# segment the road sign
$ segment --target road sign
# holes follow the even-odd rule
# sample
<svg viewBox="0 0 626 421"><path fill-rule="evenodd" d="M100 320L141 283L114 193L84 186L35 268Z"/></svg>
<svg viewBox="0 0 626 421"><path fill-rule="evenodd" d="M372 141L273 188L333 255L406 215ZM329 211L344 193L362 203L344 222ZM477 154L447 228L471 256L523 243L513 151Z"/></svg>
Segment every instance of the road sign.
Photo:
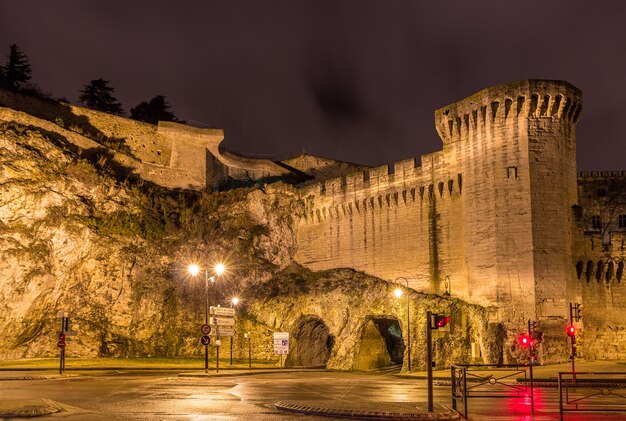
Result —
<svg viewBox="0 0 626 421"><path fill-rule="evenodd" d="M234 336L236 333L235 329L230 327L224 327L218 326L213 329L210 334L212 336L221 336L219 337L226 336Z"/></svg>
<svg viewBox="0 0 626 421"><path fill-rule="evenodd" d="M57 347L62 348L64 348L66 346L66 342L63 340L59 340L57 343Z"/></svg>
<svg viewBox="0 0 626 421"><path fill-rule="evenodd" d="M208 324L203 324L201 328L201 333L204 335L208 335L211 331L211 326Z"/></svg>
<svg viewBox="0 0 626 421"><path fill-rule="evenodd" d="M273 339L274 337L274 354L289 354L289 332L274 332Z"/></svg>
<svg viewBox="0 0 626 421"><path fill-rule="evenodd" d="M205 335L201 337L200 341L202 345L207 346L210 344L210 337Z"/></svg>
<svg viewBox="0 0 626 421"><path fill-rule="evenodd" d="M234 319L233 318L225 317L211 317L210 320L210 324L220 326L234 326L236 323Z"/></svg>
<svg viewBox="0 0 626 421"><path fill-rule="evenodd" d="M233 308L221 307L215 307L211 306L209 310L209 315L219 316L234 317L235 315L235 309Z"/></svg>

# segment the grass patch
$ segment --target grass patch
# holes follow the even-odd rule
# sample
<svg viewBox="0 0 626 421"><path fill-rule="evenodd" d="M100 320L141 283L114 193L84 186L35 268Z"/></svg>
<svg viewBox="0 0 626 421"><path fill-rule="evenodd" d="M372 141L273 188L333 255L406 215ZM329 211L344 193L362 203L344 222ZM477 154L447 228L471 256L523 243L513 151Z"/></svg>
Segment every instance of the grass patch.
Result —
<svg viewBox="0 0 626 421"><path fill-rule="evenodd" d="M109 369L113 368L132 369L204 369L204 358L163 358L159 357L133 358L71 358L71 356L66 356L66 369L78 368ZM0 370L9 368L14 369L53 369L58 368L59 358L35 358L31 359L0 360ZM248 369L248 359L233 359L233 364L231 367L229 358L220 358L220 369L227 369L231 368L242 369ZM252 368L272 368L277 367L277 361L256 360L252 360ZM209 369L215 369L215 358L209 359Z"/></svg>

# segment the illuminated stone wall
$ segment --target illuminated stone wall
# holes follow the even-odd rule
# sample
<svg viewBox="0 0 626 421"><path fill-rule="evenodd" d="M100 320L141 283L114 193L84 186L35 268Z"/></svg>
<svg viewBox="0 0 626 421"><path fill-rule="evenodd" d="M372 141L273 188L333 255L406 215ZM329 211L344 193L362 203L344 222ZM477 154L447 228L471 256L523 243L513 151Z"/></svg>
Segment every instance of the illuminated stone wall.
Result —
<svg viewBox="0 0 626 421"><path fill-rule="evenodd" d="M577 234L573 258L573 265L576 269L578 289L575 302L583 303L582 320L575 325L581 329L579 348L583 357L590 359L626 359L626 276L625 272L626 254L626 171L601 172L583 172L579 174L578 183L580 206L577 217Z"/></svg>
<svg viewBox="0 0 626 421"><path fill-rule="evenodd" d="M581 110L581 92L565 82L531 80L489 88L459 102L435 111L435 125L443 141L443 150L422 157L337 178L302 188L300 192L306 210L298 225L298 262L315 270L337 267L352 267L388 280L403 275L417 291L451 294L473 303L498 307L500 320L509 321L511 335L528 319L541 320L546 338L544 361L565 359L566 343L559 333L564 326L568 296L575 288L574 271L571 264L572 236L571 207L577 203L575 156L575 126Z"/></svg>

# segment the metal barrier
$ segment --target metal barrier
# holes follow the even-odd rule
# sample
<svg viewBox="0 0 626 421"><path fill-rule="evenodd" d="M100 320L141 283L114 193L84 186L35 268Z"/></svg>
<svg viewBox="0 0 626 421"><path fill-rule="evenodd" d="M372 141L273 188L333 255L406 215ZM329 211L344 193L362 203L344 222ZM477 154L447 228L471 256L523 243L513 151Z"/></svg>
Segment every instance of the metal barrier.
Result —
<svg viewBox="0 0 626 421"><path fill-rule="evenodd" d="M626 412L626 372L558 372L559 407L561 420L564 420L564 412L586 411L601 412Z"/></svg>
<svg viewBox="0 0 626 421"><path fill-rule="evenodd" d="M477 364L473 365L451 365L452 408L460 413L466 419L468 415L468 398L505 398L525 396L530 396L531 400L532 411L534 414L534 403L532 367L527 365L496 365ZM524 377L523 383L516 382L519 377ZM462 412L458 409L459 403L464 407Z"/></svg>

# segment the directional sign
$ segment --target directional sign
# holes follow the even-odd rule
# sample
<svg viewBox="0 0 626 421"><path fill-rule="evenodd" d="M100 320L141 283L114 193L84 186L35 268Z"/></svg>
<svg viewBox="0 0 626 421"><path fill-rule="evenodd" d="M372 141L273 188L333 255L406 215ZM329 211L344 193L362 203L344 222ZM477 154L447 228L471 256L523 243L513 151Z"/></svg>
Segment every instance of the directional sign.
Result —
<svg viewBox="0 0 626 421"><path fill-rule="evenodd" d="M210 320L210 324L220 326L234 326L236 323L234 319L227 317L211 317Z"/></svg>
<svg viewBox="0 0 626 421"><path fill-rule="evenodd" d="M57 347L62 348L64 348L66 346L66 342L63 340L59 340L57 343Z"/></svg>
<svg viewBox="0 0 626 421"><path fill-rule="evenodd" d="M233 308L221 307L215 307L211 306L209 310L210 315L219 316L234 317L235 315L235 309Z"/></svg>
<svg viewBox="0 0 626 421"><path fill-rule="evenodd" d="M274 337L274 354L289 354L289 332L274 332L273 339Z"/></svg>
<svg viewBox="0 0 626 421"><path fill-rule="evenodd" d="M236 332L234 328L217 326L213 329L210 334L212 336L221 336L219 337L226 336L233 336L237 333Z"/></svg>
<svg viewBox="0 0 626 421"><path fill-rule="evenodd" d="M201 333L204 335L208 335L211 331L211 326L208 324L203 324L201 328Z"/></svg>
<svg viewBox="0 0 626 421"><path fill-rule="evenodd" d="M206 336L202 336L200 340L201 344L205 346L208 346L210 342L210 337L205 335Z"/></svg>

